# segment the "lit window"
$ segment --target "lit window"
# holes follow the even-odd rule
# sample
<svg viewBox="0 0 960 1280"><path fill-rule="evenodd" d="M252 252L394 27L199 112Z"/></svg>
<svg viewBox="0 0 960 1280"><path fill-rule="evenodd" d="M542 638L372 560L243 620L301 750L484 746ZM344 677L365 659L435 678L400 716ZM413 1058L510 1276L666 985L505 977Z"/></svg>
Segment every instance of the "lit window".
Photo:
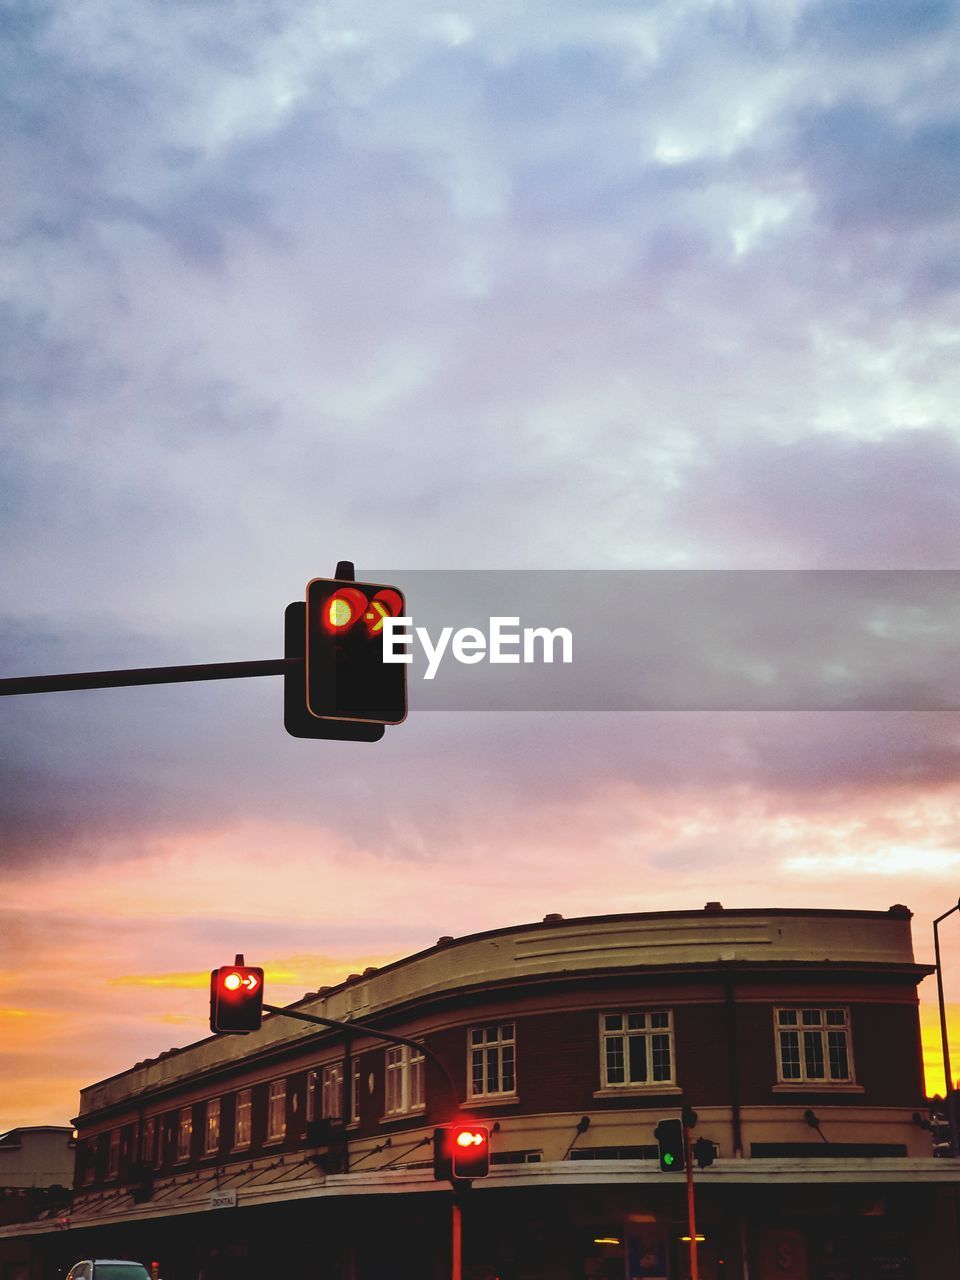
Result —
<svg viewBox="0 0 960 1280"><path fill-rule="evenodd" d="M516 1078L515 1023L490 1024L471 1029L468 1035L471 1097L516 1095Z"/></svg>
<svg viewBox="0 0 960 1280"><path fill-rule="evenodd" d="M192 1107L183 1107L179 1113L177 1139L177 1160L181 1161L189 1159L191 1152L192 1130Z"/></svg>
<svg viewBox="0 0 960 1280"><path fill-rule="evenodd" d="M424 1057L422 1053L407 1046L392 1046L385 1051L385 1114L389 1116L406 1114L424 1109Z"/></svg>
<svg viewBox="0 0 960 1280"><path fill-rule="evenodd" d="M267 1141L279 1141L285 1136L286 1128L286 1079L270 1082L268 1094L267 1133Z"/></svg>
<svg viewBox="0 0 960 1280"><path fill-rule="evenodd" d="M205 1122L205 1154L212 1154L218 1152L220 1141L220 1120L221 1104L219 1098L207 1100Z"/></svg>
<svg viewBox="0 0 960 1280"><path fill-rule="evenodd" d="M248 1088L239 1091L236 1096L236 1103L234 1133L234 1148L242 1148L250 1146L252 1126L251 1122L252 1104L252 1090Z"/></svg>
<svg viewBox="0 0 960 1280"><path fill-rule="evenodd" d="M854 1082L848 1009L842 1008L797 1008L776 1008L775 1017L777 1044L778 1078L781 1083L803 1083L825 1084Z"/></svg>
<svg viewBox="0 0 960 1280"><path fill-rule="evenodd" d="M603 1088L636 1087L652 1087L674 1084L674 1058L672 1013L666 1009L640 1012L605 1013L601 1015L601 1055Z"/></svg>
<svg viewBox="0 0 960 1280"><path fill-rule="evenodd" d="M343 1080L342 1065L340 1062L323 1067L322 1078L321 1115L323 1119L341 1119L343 1114L342 1105L342 1088Z"/></svg>

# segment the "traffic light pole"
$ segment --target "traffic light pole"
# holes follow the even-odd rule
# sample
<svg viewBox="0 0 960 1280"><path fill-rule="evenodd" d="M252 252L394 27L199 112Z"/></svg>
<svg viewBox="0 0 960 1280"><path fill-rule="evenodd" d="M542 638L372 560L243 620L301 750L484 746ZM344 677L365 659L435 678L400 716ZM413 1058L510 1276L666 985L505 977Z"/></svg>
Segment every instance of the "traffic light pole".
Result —
<svg viewBox="0 0 960 1280"><path fill-rule="evenodd" d="M158 667L24 677L11 677L0 679L0 696L77 690L134 686L281 675L297 666L304 667L304 659L300 658Z"/></svg>
<svg viewBox="0 0 960 1280"><path fill-rule="evenodd" d="M684 1123L684 1150L687 1193L688 1219L688 1228L690 1240L690 1270L691 1280L699 1280L699 1265L694 1190L692 1150L690 1140L690 1128Z"/></svg>
<svg viewBox="0 0 960 1280"><path fill-rule="evenodd" d="M462 1259L463 1255L462 1236L462 1209L455 1191L451 1204L451 1280L462 1280Z"/></svg>

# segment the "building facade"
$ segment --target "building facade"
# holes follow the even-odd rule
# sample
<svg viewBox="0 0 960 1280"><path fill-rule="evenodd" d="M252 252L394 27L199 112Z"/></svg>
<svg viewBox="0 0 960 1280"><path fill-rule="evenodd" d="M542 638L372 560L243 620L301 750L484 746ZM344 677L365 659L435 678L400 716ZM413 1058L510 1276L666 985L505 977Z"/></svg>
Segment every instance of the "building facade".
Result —
<svg viewBox="0 0 960 1280"><path fill-rule="evenodd" d="M73 1186L75 1161L74 1152L75 1146L72 1127L52 1126L23 1126L0 1134L0 1225L34 1219L50 1209L62 1209L70 1200L69 1189Z"/></svg>
<svg viewBox="0 0 960 1280"><path fill-rule="evenodd" d="M493 1168L463 1199L464 1275L474 1280L578 1280L582 1277L679 1280L690 1273L685 1179L659 1170L654 1130L660 1119L696 1110L695 1134L714 1144L715 1162L695 1176L703 1280L912 1280L959 1273L956 1160L933 1158L923 1086L917 987L932 970L914 962L909 912L728 910L713 902L703 910L561 919L441 940L426 951L304 997L290 1009L354 1024L347 1033L269 1015L258 1034L210 1038L142 1063L82 1091L72 1212L34 1241L38 1279L98 1252L155 1262L162 1280L242 1280L278 1276L348 1280L438 1280L449 1275L451 1190L432 1178L433 1127L467 1117L490 1126ZM384 1043L366 1027L407 1037L428 1049Z"/></svg>

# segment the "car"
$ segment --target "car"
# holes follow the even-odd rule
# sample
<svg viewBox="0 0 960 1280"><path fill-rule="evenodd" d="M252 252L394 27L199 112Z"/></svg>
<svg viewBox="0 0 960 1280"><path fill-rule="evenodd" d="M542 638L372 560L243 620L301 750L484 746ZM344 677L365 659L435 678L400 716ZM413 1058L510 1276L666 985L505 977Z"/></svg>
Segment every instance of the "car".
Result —
<svg viewBox="0 0 960 1280"><path fill-rule="evenodd" d="M142 1263L136 1261L117 1259L102 1259L98 1260L85 1260L75 1263L64 1280L151 1280L150 1273Z"/></svg>

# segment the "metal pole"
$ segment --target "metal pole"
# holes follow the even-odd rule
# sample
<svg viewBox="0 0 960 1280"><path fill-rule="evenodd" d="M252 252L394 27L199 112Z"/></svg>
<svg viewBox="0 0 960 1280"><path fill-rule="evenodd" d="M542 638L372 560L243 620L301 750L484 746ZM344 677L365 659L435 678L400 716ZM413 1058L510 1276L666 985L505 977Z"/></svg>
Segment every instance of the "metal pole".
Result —
<svg viewBox="0 0 960 1280"><path fill-rule="evenodd" d="M462 1280L462 1214L461 1207L455 1193L451 1203L451 1280Z"/></svg>
<svg viewBox="0 0 960 1280"><path fill-rule="evenodd" d="M88 689L107 688L279 675L297 665L304 666L303 658L188 665L22 677L0 678L0 696Z"/></svg>
<svg viewBox="0 0 960 1280"><path fill-rule="evenodd" d="M933 924L940 1024L943 1062L945 1078L945 1093L950 1133L951 1155L956 1156L959 1150L956 1118L952 1095L954 1091L950 1057L938 929L939 923L960 909L960 900L957 905L934 920Z"/></svg>
<svg viewBox="0 0 960 1280"><path fill-rule="evenodd" d="M694 1188L691 1145L689 1139L690 1129L684 1124L684 1155L687 1190L688 1226L690 1241L690 1268L691 1280L699 1280L699 1267Z"/></svg>

